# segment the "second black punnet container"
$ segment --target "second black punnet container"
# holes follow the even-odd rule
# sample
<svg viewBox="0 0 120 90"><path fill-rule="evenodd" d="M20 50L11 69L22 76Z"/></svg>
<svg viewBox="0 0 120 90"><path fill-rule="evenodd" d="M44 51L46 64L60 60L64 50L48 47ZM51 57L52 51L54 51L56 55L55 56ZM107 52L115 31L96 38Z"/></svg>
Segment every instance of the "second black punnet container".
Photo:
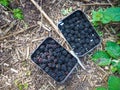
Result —
<svg viewBox="0 0 120 90"><path fill-rule="evenodd" d="M77 59L70 53L64 48L56 41L53 38L49 37L45 39L34 52L31 56L32 61L35 63L45 72L56 81L59 83L64 83L65 81L75 68L77 64Z"/></svg>
<svg viewBox="0 0 120 90"><path fill-rule="evenodd" d="M86 54L92 50L97 46L99 45L100 41L101 41L99 36L96 32L94 28L89 21L86 16L81 10L78 10L74 12L68 16L64 19L59 22L58 27L64 36L68 43L71 47L78 57L82 57Z"/></svg>

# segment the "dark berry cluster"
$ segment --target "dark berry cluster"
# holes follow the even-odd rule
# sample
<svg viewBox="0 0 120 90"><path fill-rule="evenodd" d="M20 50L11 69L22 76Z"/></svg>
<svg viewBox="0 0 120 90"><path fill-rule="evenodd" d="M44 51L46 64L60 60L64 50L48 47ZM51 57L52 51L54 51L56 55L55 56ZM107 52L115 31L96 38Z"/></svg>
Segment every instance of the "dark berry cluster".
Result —
<svg viewBox="0 0 120 90"><path fill-rule="evenodd" d="M100 40L99 36L98 35L88 20L84 14L83 12L82 14L82 12L78 10L78 11L75 12L66 18L62 20L58 26L61 31L65 37L68 42L76 53L77 54L80 56L82 56L97 45L99 44Z"/></svg>
<svg viewBox="0 0 120 90"><path fill-rule="evenodd" d="M77 60L65 49L53 39L49 37L49 38L46 39L36 50L32 55L31 57L34 62L38 65L49 75L54 79L59 82L63 81L66 77L71 71L76 64L77 64Z"/></svg>

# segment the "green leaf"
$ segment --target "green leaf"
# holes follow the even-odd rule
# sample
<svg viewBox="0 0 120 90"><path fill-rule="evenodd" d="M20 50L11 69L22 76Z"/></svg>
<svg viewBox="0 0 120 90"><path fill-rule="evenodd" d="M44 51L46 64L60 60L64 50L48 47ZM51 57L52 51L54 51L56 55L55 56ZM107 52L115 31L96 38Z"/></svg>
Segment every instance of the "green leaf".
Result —
<svg viewBox="0 0 120 90"><path fill-rule="evenodd" d="M111 61L111 59L107 58L100 58L98 62L99 67L100 66L103 66L110 65Z"/></svg>
<svg viewBox="0 0 120 90"><path fill-rule="evenodd" d="M69 13L73 11L71 6L68 10Z"/></svg>
<svg viewBox="0 0 120 90"><path fill-rule="evenodd" d="M19 90L23 90L24 88L25 87L21 84L18 85Z"/></svg>
<svg viewBox="0 0 120 90"><path fill-rule="evenodd" d="M18 9L13 9L13 14L14 18L21 20L24 18L23 13L21 9L17 8Z"/></svg>
<svg viewBox="0 0 120 90"><path fill-rule="evenodd" d="M113 73L118 72L120 75L120 61L118 60L113 60L111 61L111 65L110 69Z"/></svg>
<svg viewBox="0 0 120 90"><path fill-rule="evenodd" d="M114 58L119 58L120 56L120 46L114 42L110 41L107 41L105 49L110 56Z"/></svg>
<svg viewBox="0 0 120 90"><path fill-rule="evenodd" d="M66 15L65 16L69 14L71 11L72 13L72 7L70 7L66 9L63 8L61 11L62 15Z"/></svg>
<svg viewBox="0 0 120 90"><path fill-rule="evenodd" d="M62 9L61 12L63 15L67 15L69 13L68 10L69 9Z"/></svg>
<svg viewBox="0 0 120 90"><path fill-rule="evenodd" d="M9 0L0 0L0 4L6 7L9 5Z"/></svg>
<svg viewBox="0 0 120 90"><path fill-rule="evenodd" d="M92 11L92 16L93 22L100 21L103 17L103 11L104 10L100 9L96 12L97 11Z"/></svg>
<svg viewBox="0 0 120 90"><path fill-rule="evenodd" d="M120 90L120 78L115 76L109 76L108 83L108 90Z"/></svg>
<svg viewBox="0 0 120 90"><path fill-rule="evenodd" d="M120 7L110 7L112 8L107 8L104 12L106 15L111 17L111 21L120 21Z"/></svg>
<svg viewBox="0 0 120 90"><path fill-rule="evenodd" d="M107 90L105 87L101 86L102 87L97 87L96 90Z"/></svg>
<svg viewBox="0 0 120 90"><path fill-rule="evenodd" d="M106 24L110 22L120 22L120 7L112 7L110 8L104 9L104 11L101 7L98 11L92 11L92 22L96 24L94 25L98 25L96 23L102 22L100 23Z"/></svg>
<svg viewBox="0 0 120 90"><path fill-rule="evenodd" d="M104 51L96 51L92 56L92 60L96 62L101 58L111 59L110 58L110 56Z"/></svg>
<svg viewBox="0 0 120 90"><path fill-rule="evenodd" d="M25 83L24 85L24 89L28 89L28 83Z"/></svg>

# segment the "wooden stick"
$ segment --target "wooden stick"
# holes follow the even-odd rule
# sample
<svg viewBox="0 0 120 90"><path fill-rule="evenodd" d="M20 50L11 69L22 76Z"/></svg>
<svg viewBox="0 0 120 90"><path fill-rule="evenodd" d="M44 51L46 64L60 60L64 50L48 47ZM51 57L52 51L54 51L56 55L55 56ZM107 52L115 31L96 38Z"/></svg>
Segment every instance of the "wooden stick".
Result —
<svg viewBox="0 0 120 90"><path fill-rule="evenodd" d="M58 29L58 28L50 18L42 9L38 4L38 3L35 2L35 0L31 0L31 1L36 7L43 15L49 22L54 29L56 33L57 31L58 36L59 34L64 40L64 37Z"/></svg>
<svg viewBox="0 0 120 90"><path fill-rule="evenodd" d="M86 6L97 6L95 5L103 6L108 5L106 6L111 6L111 4L109 3L91 3L87 4L81 4L79 5ZM112 3L113 6L115 3Z"/></svg>
<svg viewBox="0 0 120 90"><path fill-rule="evenodd" d="M35 26L32 26L26 29L23 29L19 31L5 36L0 38L0 40L3 40L4 39L12 36L15 35L22 33L27 30L33 27L37 26L38 25L33 25Z"/></svg>

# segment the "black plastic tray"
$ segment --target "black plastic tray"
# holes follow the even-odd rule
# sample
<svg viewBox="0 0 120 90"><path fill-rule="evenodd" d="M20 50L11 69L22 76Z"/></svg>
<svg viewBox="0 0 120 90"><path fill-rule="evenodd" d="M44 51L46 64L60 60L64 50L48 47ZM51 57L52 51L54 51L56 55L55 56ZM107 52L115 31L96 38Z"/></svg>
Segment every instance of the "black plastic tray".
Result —
<svg viewBox="0 0 120 90"><path fill-rule="evenodd" d="M45 39L33 53L31 56L32 61L35 63L44 71L56 81L60 83L64 83L65 81L75 68L77 64L77 59L72 55L64 48L56 41L50 37L49 37Z"/></svg>
<svg viewBox="0 0 120 90"><path fill-rule="evenodd" d="M94 28L89 21L86 16L81 10L78 10L74 12L62 20L58 23L58 27L64 36L68 43L76 54L77 54L78 57L82 57L86 54L92 50L97 46L98 46L101 41L99 36L96 32Z"/></svg>

